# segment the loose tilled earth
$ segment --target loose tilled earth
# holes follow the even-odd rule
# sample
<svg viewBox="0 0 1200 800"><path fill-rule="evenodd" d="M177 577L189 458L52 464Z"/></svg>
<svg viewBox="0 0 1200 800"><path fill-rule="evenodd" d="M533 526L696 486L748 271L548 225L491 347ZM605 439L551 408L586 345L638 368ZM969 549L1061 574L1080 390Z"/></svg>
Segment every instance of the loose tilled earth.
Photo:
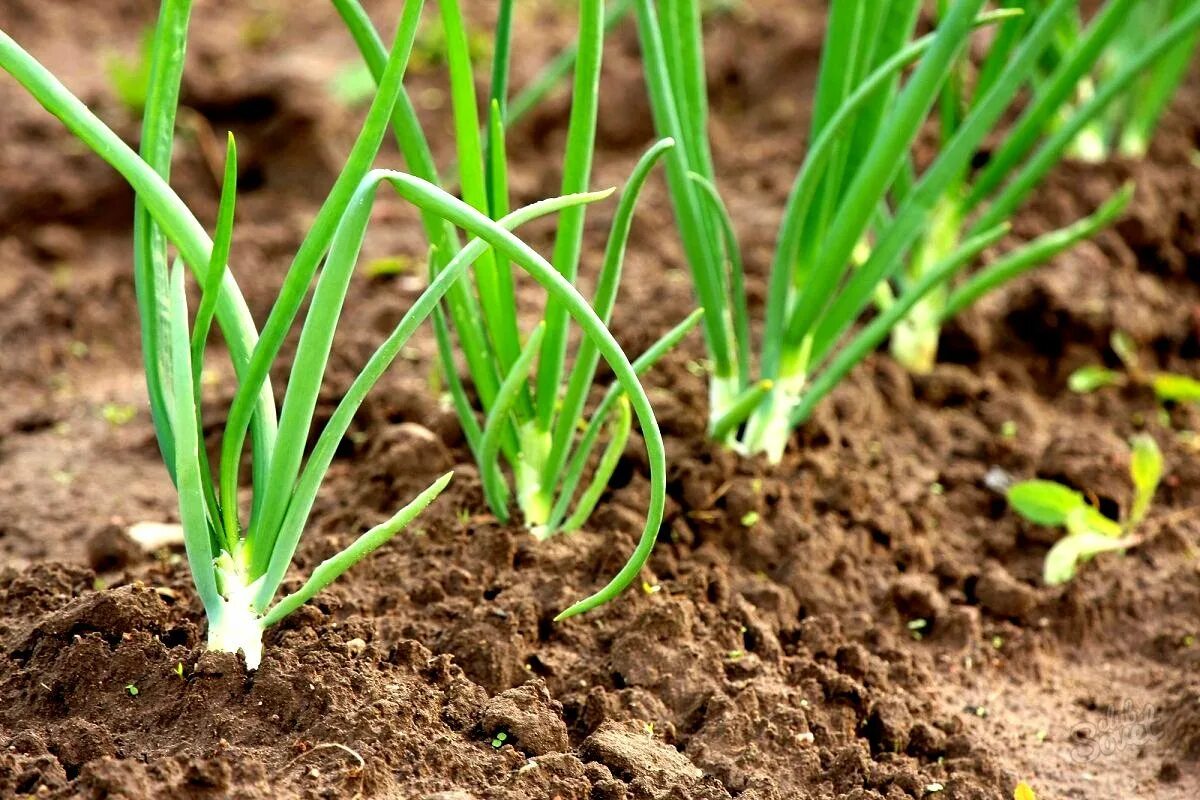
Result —
<svg viewBox="0 0 1200 800"><path fill-rule="evenodd" d="M432 339L426 331L368 402L334 469L298 557L298 576L452 467L458 478L408 532L268 635L262 668L248 676L236 657L204 653L200 611L178 552L141 553L123 533L132 522L175 520L175 501L157 455L144 399L130 265L130 190L6 79L0 79L0 554L0 796L96 798L804 798L1000 800L1025 778L1048 800L1200 797L1200 566L1200 453L1186 432L1200 426L1195 409L1166 410L1136 388L1076 397L1064 386L1071 369L1103 357L1113 329L1129 330L1157 366L1196 374L1200 343L1200 169L1191 160L1200 135L1200 84L1182 93L1148 162L1064 166L1015 222L1023 239L1085 213L1129 177L1140 187L1128 220L977 306L946 337L939 369L914 380L881 355L860 366L803 430L780 468L739 460L707 444L698 336L647 379L670 450L670 509L644 583L590 617L553 625L552 616L618 569L638 534L648 481L638 441L585 532L544 544L489 517L467 449L430 383ZM259 319L356 130L363 108L335 100L329 85L355 58L331 8L317 0L198 1L174 184L211 223L223 130L233 129L242 145L242 193L234 268ZM711 20L714 137L721 177L748 254L753 303L762 304L765 266L783 196L801 156L823 21L821 3L747 0ZM1066 588L1042 587L1039 566L1054 533L1022 524L984 483L990 469L1061 480L1092 493L1110 514L1128 505L1126 437L1146 429L1163 445L1168 473L1138 549L1091 564ZM108 86L102 65L113 53L132 54L157 5L147 0L5 0L0 26L31 49L131 141L138 128ZM382 193L367 257L412 259L409 274L356 278L323 409L421 288L422 237L413 213ZM663 186L648 189L634 233L615 333L635 352L688 312L692 299ZM632 28L624 26L609 46L596 185L619 184L652 136ZM523 201L555 193L569 99L561 92L512 133L514 192ZM563 5L522 3L514 82L521 86L572 32ZM418 64L409 85L433 132L449 133L444 76L433 58ZM214 420L233 390L229 366L216 360L206 410ZM593 275L612 204L593 212L584 282ZM395 20L399 2L371 3L378 20ZM490 4L477 2L477 23L487 24ZM530 234L544 249L551 227Z"/></svg>

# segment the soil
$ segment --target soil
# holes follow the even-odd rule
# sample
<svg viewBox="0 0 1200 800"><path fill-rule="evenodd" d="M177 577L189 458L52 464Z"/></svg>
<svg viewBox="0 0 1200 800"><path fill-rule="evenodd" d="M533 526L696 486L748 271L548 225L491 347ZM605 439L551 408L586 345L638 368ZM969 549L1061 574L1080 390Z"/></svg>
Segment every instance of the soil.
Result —
<svg viewBox="0 0 1200 800"><path fill-rule="evenodd" d="M1155 366L1196 375L1200 343L1200 167L1200 82L1192 80L1168 115L1148 161L1062 166L1014 222L1021 240L1086 213L1128 178L1140 186L1126 221L981 302L948 330L936 372L914 379L880 353L857 369L806 424L780 467L738 459L706 443L701 343L694 336L647 379L671 461L669 511L642 586L589 616L554 625L553 614L607 580L633 546L645 505L646 470L636 442L585 532L543 543L490 517L454 419L428 387L433 337L425 331L368 402L332 471L296 560L299 576L452 467L457 479L416 525L270 633L261 669L248 675L237 657L204 652L201 614L178 550L143 553L124 533L132 522L176 520L175 500L156 452L142 384L130 267L130 191L7 80L0 80L0 383L0 796L67 798L520 798L758 800L793 798L1001 800L1025 779L1047 800L1200 797L1200 615L1198 410L1159 407L1137 388L1076 396L1065 387L1072 369L1103 358L1113 329L1131 332ZM227 127L238 135L244 160L234 267L257 319L265 316L280 276L347 150L362 112L332 98L329 79L355 61L351 44L324 2L197 1L174 184L208 222L216 207L210 144ZM748 256L751 301L757 305L781 202L800 158L823 15L816 2L749 0L711 20L714 143L720 176ZM1043 587L1039 571L1053 533L1021 523L989 487L988 472L1060 480L1091 493L1110 514L1128 506L1125 438L1144 429L1162 445L1168 472L1136 550L1096 560L1065 587ZM0 27L37 54L126 138L136 138L136 122L112 95L101 64L113 52L132 54L157 5L149 0L10 0L0 8ZM663 185L649 187L634 232L615 334L638 352L693 305ZM618 184L652 136L632 29L625 25L610 41L596 185ZM417 273L380 279L357 275L323 406L327 407L423 284ZM560 92L512 133L514 192L521 201L555 193L569 98ZM572 32L555 2L522 4L513 83L521 86ZM413 213L382 195L367 255L422 259L423 239ZM443 74L431 63L409 80L432 131L449 131ZM611 208L593 213L583 282L593 275ZM210 389L213 414L233 393L229 368L217 364ZM378 20L398 18L398 1L369 3ZM451 158L445 136L434 143L443 164ZM469 4L485 24L491 4Z"/></svg>

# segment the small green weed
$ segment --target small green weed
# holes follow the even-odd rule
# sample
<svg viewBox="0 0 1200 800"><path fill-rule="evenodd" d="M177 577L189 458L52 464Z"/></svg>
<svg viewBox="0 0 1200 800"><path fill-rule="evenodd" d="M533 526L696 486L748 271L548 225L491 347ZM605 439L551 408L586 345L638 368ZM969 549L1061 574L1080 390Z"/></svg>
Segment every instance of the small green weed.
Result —
<svg viewBox="0 0 1200 800"><path fill-rule="evenodd" d="M1066 528L1067 534L1050 549L1044 562L1043 577L1047 585L1059 585L1073 578L1079 566L1104 552L1125 550L1140 541L1132 534L1145 518L1162 476L1163 466L1161 453L1154 439L1145 434L1134 437L1131 443L1130 474L1133 486L1133 496L1128 517L1122 523L1107 517L1087 501L1081 492L1053 481L1033 480L1016 483L1007 489L1007 498L1011 507L1024 518L1038 525Z"/></svg>

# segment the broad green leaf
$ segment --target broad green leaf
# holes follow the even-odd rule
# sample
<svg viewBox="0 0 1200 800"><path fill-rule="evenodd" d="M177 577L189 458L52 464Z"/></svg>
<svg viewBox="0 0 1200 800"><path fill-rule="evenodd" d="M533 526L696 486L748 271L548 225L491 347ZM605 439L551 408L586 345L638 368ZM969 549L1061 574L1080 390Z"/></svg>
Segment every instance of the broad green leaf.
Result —
<svg viewBox="0 0 1200 800"><path fill-rule="evenodd" d="M1186 376L1169 373L1160 373L1153 376L1151 384L1157 399L1162 402L1174 402L1183 403L1200 402L1200 381Z"/></svg>
<svg viewBox="0 0 1200 800"><path fill-rule="evenodd" d="M1087 506L1082 494L1058 483L1044 480L1031 480L1014 484L1007 492L1007 499L1012 508L1029 521L1042 525L1053 526L1065 525L1071 512Z"/></svg>
<svg viewBox="0 0 1200 800"><path fill-rule="evenodd" d="M1133 545L1135 541L1131 537L1117 539L1095 532L1072 533L1059 540L1048 552L1044 564L1043 580L1048 585L1059 585L1072 579L1079 565L1104 552L1123 550Z"/></svg>
<svg viewBox="0 0 1200 800"><path fill-rule="evenodd" d="M1162 454L1155 440L1146 433L1133 437L1131 444L1132 450L1130 468L1130 472L1134 487L1134 498L1129 521L1130 526L1136 526L1143 520L1156 491L1162 476L1163 466Z"/></svg>
<svg viewBox="0 0 1200 800"><path fill-rule="evenodd" d="M1076 370L1068 377L1068 386L1072 392L1083 394L1090 393L1102 388L1117 385L1123 382L1123 375L1114 370L1098 365L1089 365Z"/></svg>
<svg viewBox="0 0 1200 800"><path fill-rule="evenodd" d="M1066 525L1069 534L1096 533L1112 538L1118 538L1123 534L1123 530L1119 523L1105 516L1092 506L1084 505L1072 510L1067 516Z"/></svg>

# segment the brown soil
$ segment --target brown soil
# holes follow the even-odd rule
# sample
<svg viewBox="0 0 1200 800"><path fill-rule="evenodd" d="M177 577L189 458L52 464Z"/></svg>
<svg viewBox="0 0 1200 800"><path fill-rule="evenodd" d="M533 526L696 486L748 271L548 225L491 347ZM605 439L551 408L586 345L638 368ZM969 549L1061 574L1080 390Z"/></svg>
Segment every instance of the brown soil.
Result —
<svg viewBox="0 0 1200 800"><path fill-rule="evenodd" d="M1085 213L1128 177L1140 186L1129 220L979 304L947 334L941 367L915 380L880 355L856 370L805 427L781 468L738 460L704 442L700 342L691 340L648 380L672 459L668 516L644 585L598 613L555 626L552 615L604 581L631 549L645 501L645 464L633 445L587 532L543 544L490 518L454 422L427 388L432 337L425 334L372 397L334 468L297 559L299 575L452 466L458 478L416 526L270 634L262 669L248 676L236 658L203 652L200 611L178 551L142 556L123 535L130 522L175 519L174 500L156 453L143 395L130 268L128 189L6 80L0 80L0 380L6 388L0 420L0 795L69 798L746 798L1007 798L1024 778L1047 800L1200 797L1200 648L1193 645L1200 605L1200 467L1189 431L1200 425L1195 408L1159 409L1137 390L1075 397L1064 386L1071 369L1104 356L1112 329L1128 329L1160 366L1192 373L1200 346L1200 173L1191 158L1200 135L1200 84L1184 91L1148 162L1063 167L1015 222L1022 238ZM235 269L259 319L362 114L331 99L327 79L354 56L329 7L316 1L198 2L175 184L208 220L215 209L215 181L202 153L213 132L231 127L242 142L244 177ZM798 162L821 26L818 4L749 0L713 22L714 137L724 186L748 254L756 303L783 194ZM1089 491L1111 512L1128 503L1123 439L1144 428L1160 441L1169 471L1139 549L1095 562L1065 588L1042 587L1039 567L1052 536L1021 523L984 484L990 468L1062 480ZM31 48L125 136L137 128L108 91L100 65L106 51L132 52L156 4L148 0L11 0L0 8L0 27ZM687 312L692 302L663 187L652 185L636 227L615 332L635 351ZM651 136L632 30L623 29L610 47L597 185L618 184ZM422 286L418 277L357 281L337 351L329 399ZM568 100L559 95L513 133L515 193L525 200L554 192ZM552 2L524 6L514 81L520 85L571 32ZM368 254L421 257L422 237L411 212L383 196ZM410 81L434 131L447 126L443 77L433 68ZM597 261L607 210L595 213L587 266ZM228 369L211 389L214 410L231 395ZM108 404L137 408L126 425L105 418ZM396 18L398 2L375 2L378 18Z"/></svg>

